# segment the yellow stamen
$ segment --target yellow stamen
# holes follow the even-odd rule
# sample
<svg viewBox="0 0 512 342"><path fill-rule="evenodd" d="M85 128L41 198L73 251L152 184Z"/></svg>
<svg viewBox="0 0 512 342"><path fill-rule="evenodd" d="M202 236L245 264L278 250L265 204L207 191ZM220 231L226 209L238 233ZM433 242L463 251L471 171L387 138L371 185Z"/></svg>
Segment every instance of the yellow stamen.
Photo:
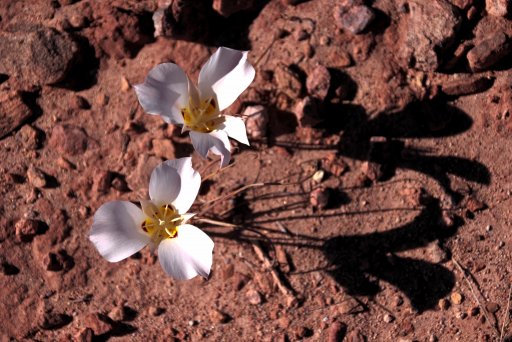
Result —
<svg viewBox="0 0 512 342"><path fill-rule="evenodd" d="M189 105L181 110L185 125L192 130L204 133L208 133L214 131L219 125L225 121L225 118L219 112L216 101L213 97L211 97L201 101L196 107L190 98Z"/></svg>
<svg viewBox="0 0 512 342"><path fill-rule="evenodd" d="M152 204L145 206L146 219L141 225L142 230L150 235L153 242L158 243L164 239L177 237L178 232L177 227L181 224L184 219L171 205L164 205L158 208Z"/></svg>

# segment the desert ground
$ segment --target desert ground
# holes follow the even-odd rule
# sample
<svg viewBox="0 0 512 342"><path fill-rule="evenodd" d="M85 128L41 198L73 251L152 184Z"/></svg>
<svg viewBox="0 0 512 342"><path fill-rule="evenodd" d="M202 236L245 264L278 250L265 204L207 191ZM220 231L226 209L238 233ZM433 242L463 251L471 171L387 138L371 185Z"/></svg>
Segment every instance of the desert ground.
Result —
<svg viewBox="0 0 512 342"><path fill-rule="evenodd" d="M0 341L363 341L511 341L512 225L512 4L506 0L273 0L269 1L203 0L137 1L65 0L1 1L0 6ZM102 204L114 200L137 201L148 198L148 181L152 170L160 161L190 156L203 178L200 193L191 211L197 214L191 221L215 240L210 277L176 282L161 269L156 255L146 248L124 261L112 264L102 258L88 238L95 212ZM194 151L188 135L154 115L144 113L132 86L143 82L150 69L163 62L176 63L195 81L204 62L221 46L246 51L257 75L249 87L226 112L244 118L251 146L233 143L231 166L219 170L217 157L203 160Z"/></svg>

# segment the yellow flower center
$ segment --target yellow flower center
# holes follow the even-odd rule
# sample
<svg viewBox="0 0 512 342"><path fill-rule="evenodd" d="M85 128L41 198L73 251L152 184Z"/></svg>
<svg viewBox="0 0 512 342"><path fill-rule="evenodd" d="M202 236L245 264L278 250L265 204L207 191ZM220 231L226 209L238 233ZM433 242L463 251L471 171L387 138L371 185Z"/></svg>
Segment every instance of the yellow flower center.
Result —
<svg viewBox="0 0 512 342"><path fill-rule="evenodd" d="M190 98L188 107L182 108L181 111L186 126L192 130L204 133L208 133L214 131L219 125L225 121L224 117L220 113L214 98L211 97L204 100L201 100L197 106L193 104L192 100Z"/></svg>
<svg viewBox="0 0 512 342"><path fill-rule="evenodd" d="M172 206L167 204L157 208L153 203L149 203L142 207L147 219L141 224L142 230L149 234L154 242L158 243L162 240L169 238L174 238L178 235L177 227L182 223L183 219Z"/></svg>

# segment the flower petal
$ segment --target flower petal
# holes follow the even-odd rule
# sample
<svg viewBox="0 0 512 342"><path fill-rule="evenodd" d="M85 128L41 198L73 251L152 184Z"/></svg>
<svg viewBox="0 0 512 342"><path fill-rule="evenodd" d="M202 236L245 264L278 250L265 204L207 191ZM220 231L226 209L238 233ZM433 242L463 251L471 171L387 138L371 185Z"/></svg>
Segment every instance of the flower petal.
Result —
<svg viewBox="0 0 512 342"><path fill-rule="evenodd" d="M189 97L189 81L185 73L176 64L170 63L165 63L158 65L151 70L143 83L134 86L138 99L145 112L156 115L161 115L166 122L174 124L183 124L183 118L180 110L188 105Z"/></svg>
<svg viewBox="0 0 512 342"><path fill-rule="evenodd" d="M186 224L178 227L177 237L163 240L158 247L158 257L161 265L165 272L174 278L180 280L187 280L199 275L207 278L210 272L212 261L212 254L214 243L208 235L198 228L194 226Z"/></svg>
<svg viewBox="0 0 512 342"><path fill-rule="evenodd" d="M202 133L194 131L190 131L191 140L195 150L204 158L206 158L209 151L221 157L221 167L224 167L228 165L231 158L230 149L230 145L228 137L225 131L216 131L209 133Z"/></svg>
<svg viewBox="0 0 512 342"><path fill-rule="evenodd" d="M149 195L151 199L157 207L163 204L171 204L179 195L181 188L181 183L180 176L177 170L173 167L164 163L160 163L153 171L150 178L149 189Z"/></svg>
<svg viewBox="0 0 512 342"><path fill-rule="evenodd" d="M228 136L244 144L249 145L249 142L247 136L246 129L244 121L240 118L228 115L224 115L225 119L222 130L227 133Z"/></svg>
<svg viewBox="0 0 512 342"><path fill-rule="evenodd" d="M201 183L201 177L199 173L192 168L192 159L189 157L166 161L164 164L176 169L180 177L181 183L181 188L179 193L175 200L171 203L178 212L178 213L183 214L189 210L198 194Z"/></svg>
<svg viewBox="0 0 512 342"><path fill-rule="evenodd" d="M236 99L250 84L253 80L255 75L255 71L251 64L247 61L247 52L240 51L224 47L220 47L210 58L200 71L198 85L201 97L204 99L216 94L220 112L231 105Z"/></svg>
<svg viewBox="0 0 512 342"><path fill-rule="evenodd" d="M144 233L140 227L145 218L143 212L135 205L130 202L124 201L114 201L103 204L97 211L94 216L93 224L89 234L89 238L101 255L110 262L116 262L124 259L136 253L150 242L150 236Z"/></svg>

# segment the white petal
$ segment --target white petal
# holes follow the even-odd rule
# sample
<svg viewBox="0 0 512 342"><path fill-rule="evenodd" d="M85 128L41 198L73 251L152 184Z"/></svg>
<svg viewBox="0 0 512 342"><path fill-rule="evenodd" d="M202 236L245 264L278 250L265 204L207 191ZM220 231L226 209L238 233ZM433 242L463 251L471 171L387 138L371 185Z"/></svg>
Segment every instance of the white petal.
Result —
<svg viewBox="0 0 512 342"><path fill-rule="evenodd" d="M152 172L149 185L149 194L150 198L155 204L157 206L164 204L171 204L179 195L181 188L180 176L175 168L162 162Z"/></svg>
<svg viewBox="0 0 512 342"><path fill-rule="evenodd" d="M201 97L204 99L215 94L218 102L219 110L223 110L232 104L236 99L250 84L253 80L255 75L255 71L251 64L247 61L247 52L244 52L224 47L220 47L210 58L200 71L198 85Z"/></svg>
<svg viewBox="0 0 512 342"><path fill-rule="evenodd" d="M198 194L201 183L201 177L199 173L192 168L192 160L189 156L185 158L182 158L173 160L169 160L163 163L176 169L180 177L181 185L180 191L176 199L171 203L178 212L178 213L183 214L189 210Z"/></svg>
<svg viewBox="0 0 512 342"><path fill-rule="evenodd" d="M222 130L227 133L228 136L244 144L249 145L249 142L247 136L246 129L244 121L240 118L227 115L224 115L226 121L223 124Z"/></svg>
<svg viewBox="0 0 512 342"><path fill-rule="evenodd" d="M116 262L124 259L136 253L150 242L150 236L142 231L141 225L145 218L143 212L135 205L129 202L123 201L114 201L103 204L96 212L94 216L92 228L89 234L89 238L101 255L110 262Z"/></svg>
<svg viewBox="0 0 512 342"><path fill-rule="evenodd" d="M187 280L199 275L207 278L210 272L212 261L212 253L214 244L210 237L197 227L186 224L178 227L177 237L163 240L158 247L158 256L161 265L165 272L174 278L180 280Z"/></svg>
<svg viewBox="0 0 512 342"><path fill-rule="evenodd" d="M230 149L230 145L228 137L225 131L216 131L209 133L203 133L192 131L190 133L191 140L195 150L204 158L206 158L209 151L221 157L221 167L224 167L228 165L231 158Z"/></svg>
<svg viewBox="0 0 512 342"><path fill-rule="evenodd" d="M187 77L180 67L172 63L165 63L156 66L151 70L143 83L134 86L137 96L142 107L147 113L162 116L166 122L176 124L183 124L183 118L180 110L188 105L189 97L189 82Z"/></svg>

